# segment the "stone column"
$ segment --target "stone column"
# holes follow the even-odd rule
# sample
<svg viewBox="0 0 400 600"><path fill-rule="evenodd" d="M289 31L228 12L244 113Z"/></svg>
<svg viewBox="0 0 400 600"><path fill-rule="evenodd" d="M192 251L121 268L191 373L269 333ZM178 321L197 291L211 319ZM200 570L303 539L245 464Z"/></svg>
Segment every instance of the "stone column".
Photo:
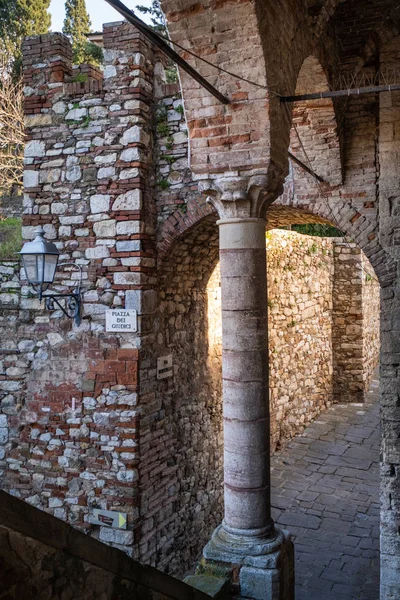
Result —
<svg viewBox="0 0 400 600"><path fill-rule="evenodd" d="M294 596L293 575L293 549L289 534L276 529L271 517L270 474L269 378L265 217L265 210L269 196L258 181L247 182L247 187L243 191L243 180L236 180L232 190L232 179L228 187L210 199L219 212L222 303L222 339L223 353L222 362L224 417L224 474L225 508L223 523L214 533L204 552L206 571L224 563L231 580L237 578L230 594L262 600L292 600Z"/></svg>
<svg viewBox="0 0 400 600"><path fill-rule="evenodd" d="M265 220L253 218L219 220L222 306L222 354L224 414L224 460L225 516L222 528L229 538L239 535L239 543L245 538L271 537L273 526L270 511L270 461L268 377L268 340Z"/></svg>

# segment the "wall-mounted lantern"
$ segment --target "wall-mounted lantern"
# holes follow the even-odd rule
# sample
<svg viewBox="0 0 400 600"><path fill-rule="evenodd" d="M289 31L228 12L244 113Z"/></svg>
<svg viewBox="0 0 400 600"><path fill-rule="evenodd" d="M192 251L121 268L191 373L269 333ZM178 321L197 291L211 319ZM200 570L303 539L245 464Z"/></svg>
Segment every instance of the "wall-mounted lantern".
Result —
<svg viewBox="0 0 400 600"><path fill-rule="evenodd" d="M40 226L35 233L36 237L33 241L25 243L20 253L26 278L35 291L38 295L40 302L44 297L46 309L50 311L56 310L55 304L68 318L74 319L76 324L79 325L81 321L81 291L80 282L71 294L45 293L54 280L59 258L59 252L55 244L49 242L44 239L44 230ZM57 299L67 299L65 306ZM61 266L68 263L60 263Z"/></svg>

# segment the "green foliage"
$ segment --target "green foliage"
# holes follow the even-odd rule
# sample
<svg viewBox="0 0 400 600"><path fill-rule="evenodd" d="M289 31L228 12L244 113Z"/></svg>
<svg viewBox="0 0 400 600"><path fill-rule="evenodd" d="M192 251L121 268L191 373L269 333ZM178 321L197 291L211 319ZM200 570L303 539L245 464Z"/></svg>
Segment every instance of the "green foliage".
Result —
<svg viewBox="0 0 400 600"><path fill-rule="evenodd" d="M87 115L83 121L81 127L84 128L88 127L91 121L91 119L90 115Z"/></svg>
<svg viewBox="0 0 400 600"><path fill-rule="evenodd" d="M51 0L0 0L0 38L7 37L21 42L24 37L34 35L43 34L48 32L51 24L51 17L48 11Z"/></svg>
<svg viewBox="0 0 400 600"><path fill-rule="evenodd" d="M72 82L85 83L88 79L88 75L83 73L79 73L71 80ZM79 108L79 104L78 102L78 106ZM75 106L74 107L75 109Z"/></svg>
<svg viewBox="0 0 400 600"><path fill-rule="evenodd" d="M13 218L10 218L0 221L0 260L9 259L17 259L15 253L20 251L22 246L21 223L21 219Z"/></svg>
<svg viewBox="0 0 400 600"><path fill-rule="evenodd" d="M152 0L150 8L142 5L137 5L136 8L139 12L150 17L152 29L164 37L168 36L166 21L158 0ZM170 63L165 69L166 82L170 84L178 82L178 74L176 64Z"/></svg>
<svg viewBox="0 0 400 600"><path fill-rule="evenodd" d="M316 243L314 243L309 247L308 252L308 254L312 255L317 254L318 250L318 247Z"/></svg>
<svg viewBox="0 0 400 600"><path fill-rule="evenodd" d="M65 5L66 16L64 22L63 33L71 40L73 53L73 60L74 64L82 64L87 63L95 65L99 65L103 60L103 50L95 44L87 40L87 35L91 30L91 23L89 15L86 8L86 4L85 0L66 0Z"/></svg>
<svg viewBox="0 0 400 600"><path fill-rule="evenodd" d="M157 185L161 190L165 190L169 188L170 186L170 184L168 180L166 179L161 179L157 181Z"/></svg>
<svg viewBox="0 0 400 600"><path fill-rule="evenodd" d="M344 237L344 234L339 229L327 224L312 223L308 224L299 224L291 226L291 230L301 234L318 237Z"/></svg>
<svg viewBox="0 0 400 600"><path fill-rule="evenodd" d="M182 104L181 104L176 107L175 111L182 115L184 114L184 108Z"/></svg>
<svg viewBox="0 0 400 600"><path fill-rule="evenodd" d="M104 62L104 53L102 48L96 44L90 41L86 41L84 48L84 62L90 64L94 64L92 65L98 66Z"/></svg>
<svg viewBox="0 0 400 600"><path fill-rule="evenodd" d="M161 135L161 136L165 136L168 135L169 131L169 128L167 124L163 122L157 125L157 133Z"/></svg>
<svg viewBox="0 0 400 600"><path fill-rule="evenodd" d="M161 123L166 122L168 113L167 107L163 104L159 106L158 107L156 111L156 119L157 123Z"/></svg>
<svg viewBox="0 0 400 600"><path fill-rule="evenodd" d="M142 14L150 16L151 24L152 28L159 33L166 34L167 32L166 22L158 0L152 0L150 8L142 5L137 5L136 8Z"/></svg>
<svg viewBox="0 0 400 600"><path fill-rule="evenodd" d="M165 75L167 84L171 84L178 83L179 79L178 77L178 73L176 65L173 64L165 69Z"/></svg>

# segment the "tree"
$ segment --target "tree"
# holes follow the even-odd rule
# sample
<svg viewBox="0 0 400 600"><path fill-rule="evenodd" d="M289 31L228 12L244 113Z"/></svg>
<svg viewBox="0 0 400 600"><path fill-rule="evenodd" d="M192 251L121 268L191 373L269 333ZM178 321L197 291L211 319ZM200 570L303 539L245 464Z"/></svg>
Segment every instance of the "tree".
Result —
<svg viewBox="0 0 400 600"><path fill-rule="evenodd" d="M152 0L151 6L147 7L142 5L137 5L136 8L138 11L145 15L149 15L152 23L152 28L159 33L163 34L167 33L166 21L158 0Z"/></svg>
<svg viewBox="0 0 400 600"><path fill-rule="evenodd" d="M85 0L66 0L65 5L66 17L64 21L63 33L71 40L73 52L73 60L74 64L90 63L95 64L99 64L102 60L102 50L96 45L88 41L86 36L91 30L91 23L89 15L86 8Z"/></svg>
<svg viewBox="0 0 400 600"><path fill-rule="evenodd" d="M48 32L51 24L51 17L48 11L51 0L0 0L0 51L2 56L6 55L10 68L14 71L17 79L21 68L21 48L24 37L34 35L44 34ZM4 60L0 66L4 67Z"/></svg>
<svg viewBox="0 0 400 600"><path fill-rule="evenodd" d="M16 14L18 21L20 33L21 37L43 34L47 33L49 31L51 24L51 16L48 11L51 0L15 0L16 6Z"/></svg>
<svg viewBox="0 0 400 600"><path fill-rule="evenodd" d="M0 194L14 194L20 191L22 186L24 143L25 138L24 129L23 88L21 78L17 80L9 70L6 62L7 58L3 54L0 59Z"/></svg>
<svg viewBox="0 0 400 600"><path fill-rule="evenodd" d="M21 49L23 37L48 33L51 23L51 18L48 10L51 0L0 0L0 194L13 194L19 192L22 186L24 143L25 139L24 128L23 91L21 76L22 53Z"/></svg>
<svg viewBox="0 0 400 600"><path fill-rule="evenodd" d="M51 0L0 0L0 38L8 37L21 44L24 37L34 35L44 34L48 32L51 24L51 17L48 11Z"/></svg>
<svg viewBox="0 0 400 600"><path fill-rule="evenodd" d="M159 0L151 0L151 6L147 7L142 5L137 5L136 9L143 14L149 16L151 21L151 27L164 38L168 38L167 24L159 2ZM169 62L165 69L165 74L167 83L174 83L178 82L178 74L176 65L170 61Z"/></svg>

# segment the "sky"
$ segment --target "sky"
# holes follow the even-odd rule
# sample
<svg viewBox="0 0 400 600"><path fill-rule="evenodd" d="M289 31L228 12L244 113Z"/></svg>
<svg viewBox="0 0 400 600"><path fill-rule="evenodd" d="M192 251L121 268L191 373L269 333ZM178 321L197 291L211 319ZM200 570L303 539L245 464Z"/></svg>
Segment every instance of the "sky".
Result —
<svg viewBox="0 0 400 600"><path fill-rule="evenodd" d="M104 23L122 20L122 16L104 0L86 0L86 6L91 19L93 31L102 31L102 24ZM64 9L65 1L63 0L52 0L50 7L50 11L52 16L52 31L60 31L62 30L65 13ZM148 5L150 4L149 0L125 0L124 3L129 8L133 9L137 4L142 5ZM142 14L138 13L139 18L143 18Z"/></svg>

